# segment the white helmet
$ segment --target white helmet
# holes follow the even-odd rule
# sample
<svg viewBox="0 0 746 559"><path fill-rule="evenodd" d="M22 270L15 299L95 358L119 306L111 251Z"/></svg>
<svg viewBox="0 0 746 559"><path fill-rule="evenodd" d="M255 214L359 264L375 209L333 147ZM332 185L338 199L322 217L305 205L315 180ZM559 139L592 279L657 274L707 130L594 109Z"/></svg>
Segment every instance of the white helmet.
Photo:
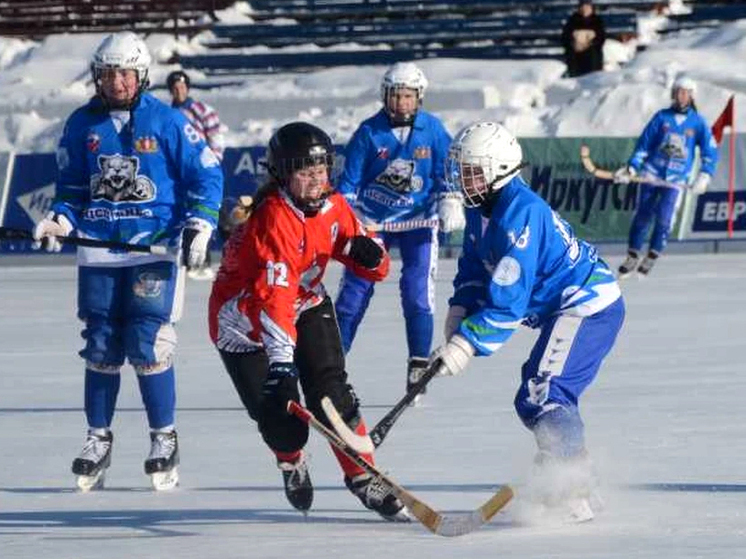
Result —
<svg viewBox="0 0 746 559"><path fill-rule="evenodd" d="M690 106L694 107L694 98L695 100L697 86L695 81L691 78L685 75L679 75L674 81L671 88L671 97L674 109L678 111L686 111ZM689 92L689 101L685 106L680 106L677 96L677 92L682 89Z"/></svg>
<svg viewBox="0 0 746 559"><path fill-rule="evenodd" d="M389 114L390 119L399 120L396 124L410 124L414 118L416 111L410 115L393 115L388 109L388 102L389 96L395 89L411 89L417 91L418 103L418 107L422 102L428 82L422 70L416 65L410 62L397 62L388 69L383 77L380 90L381 98L385 108Z"/></svg>
<svg viewBox="0 0 746 559"><path fill-rule="evenodd" d="M148 74L151 61L151 57L145 42L133 32L126 31L112 34L105 38L94 53L91 63L91 72L98 93L100 94L100 73L103 68L132 69L137 71L138 85L138 94L147 88L149 84Z"/></svg>
<svg viewBox="0 0 746 559"><path fill-rule="evenodd" d="M671 90L673 96L678 89L684 89L689 91L693 99L696 96L697 86L696 82L691 78L685 75L679 75L674 81Z"/></svg>
<svg viewBox="0 0 746 559"><path fill-rule="evenodd" d="M517 140L505 127L498 123L486 121L472 124L460 131L451 144L446 165L446 181L452 189L460 189L464 196L466 207L475 207L481 205L488 198L489 194L498 190L519 174L520 170L524 165L522 150Z"/></svg>

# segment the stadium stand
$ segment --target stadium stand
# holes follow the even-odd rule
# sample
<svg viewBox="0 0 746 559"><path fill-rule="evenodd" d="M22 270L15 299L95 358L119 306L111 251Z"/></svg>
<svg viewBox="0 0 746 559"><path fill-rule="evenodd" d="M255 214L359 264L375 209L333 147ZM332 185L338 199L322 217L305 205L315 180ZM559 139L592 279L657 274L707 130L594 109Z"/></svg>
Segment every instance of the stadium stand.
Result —
<svg viewBox="0 0 746 559"><path fill-rule="evenodd" d="M48 0L15 0L0 2L0 36L37 38L56 33L77 33L111 31L126 29L145 32L158 30L173 33L193 34L203 30L216 20L215 11L233 4L231 0L68 0L61 1Z"/></svg>

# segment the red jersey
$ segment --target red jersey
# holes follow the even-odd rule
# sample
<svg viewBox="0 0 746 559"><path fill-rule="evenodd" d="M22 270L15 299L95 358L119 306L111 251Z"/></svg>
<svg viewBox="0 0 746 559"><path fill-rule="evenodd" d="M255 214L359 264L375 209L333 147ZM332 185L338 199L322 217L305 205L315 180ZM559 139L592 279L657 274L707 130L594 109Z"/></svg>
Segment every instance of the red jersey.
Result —
<svg viewBox="0 0 746 559"><path fill-rule="evenodd" d="M321 303L327 294L322 279L329 260L333 258L352 270L356 275L372 281L385 279L391 262L387 253L375 269L367 269L356 263L344 253L352 237L359 235L374 236L366 231L345 199L338 193L332 194L314 216L304 215L280 189L267 195L247 221L235 229L224 248L222 262L212 289L209 306L210 336L218 348L234 352L252 351L264 347L271 362L292 362L297 334L295 324L300 313Z"/></svg>

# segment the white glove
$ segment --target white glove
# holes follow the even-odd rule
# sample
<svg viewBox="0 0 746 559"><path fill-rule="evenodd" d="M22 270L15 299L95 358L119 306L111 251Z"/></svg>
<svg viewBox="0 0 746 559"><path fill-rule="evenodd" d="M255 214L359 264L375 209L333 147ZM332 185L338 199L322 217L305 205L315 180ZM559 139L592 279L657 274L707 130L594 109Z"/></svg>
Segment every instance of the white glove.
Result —
<svg viewBox="0 0 746 559"><path fill-rule="evenodd" d="M692 192L696 194L702 194L706 192L711 182L711 175L704 172L700 172L697 176L691 188Z"/></svg>
<svg viewBox="0 0 746 559"><path fill-rule="evenodd" d="M183 264L190 270L202 268L206 260L209 244L212 235L213 227L209 222L199 218L189 218L186 222L182 232L182 238Z"/></svg>
<svg viewBox="0 0 746 559"><path fill-rule="evenodd" d="M33 231L33 237L35 241L32 245L33 250L43 247L49 252L60 252L62 248L62 243L57 237L64 237L69 236L73 229L71 222L62 214L56 214L50 211L42 220L37 223Z"/></svg>
<svg viewBox="0 0 746 559"><path fill-rule="evenodd" d="M448 376L454 376L463 372L466 368L470 359L474 354L474 348L467 340L457 334L452 336L448 342L435 350L430 357L430 365L440 358L443 364L438 374Z"/></svg>
<svg viewBox="0 0 746 559"><path fill-rule="evenodd" d="M625 185L630 183L635 176L637 175L637 171L633 167L629 166L625 166L620 168L616 171L613 176L613 182L619 184Z"/></svg>
<svg viewBox="0 0 746 559"><path fill-rule="evenodd" d="M444 336L446 341L450 340L450 339L456 331L467 314L466 312L466 308L458 305L449 307L448 314L444 326Z"/></svg>
<svg viewBox="0 0 746 559"><path fill-rule="evenodd" d="M463 204L463 197L461 193L455 192L449 192L439 197L438 214L441 229L444 233L448 233L458 230L464 230L466 223Z"/></svg>

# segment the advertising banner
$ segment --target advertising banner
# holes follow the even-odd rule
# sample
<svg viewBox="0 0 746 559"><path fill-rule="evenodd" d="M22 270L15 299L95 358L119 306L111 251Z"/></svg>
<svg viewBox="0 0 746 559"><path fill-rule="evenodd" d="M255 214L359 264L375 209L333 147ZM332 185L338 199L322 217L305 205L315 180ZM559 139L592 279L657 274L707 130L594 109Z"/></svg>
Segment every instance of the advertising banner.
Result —
<svg viewBox="0 0 746 559"><path fill-rule="evenodd" d="M728 239L728 195L730 164L731 155L729 134L725 134L719 148L719 159L717 168L711 184L706 193L698 196L693 195L692 208L686 222L685 239ZM746 203L746 134L736 135L733 167L734 173L733 238L746 239Z"/></svg>
<svg viewBox="0 0 746 559"><path fill-rule="evenodd" d="M615 170L625 164L632 152L635 140L631 138L527 138L521 140L525 160L530 164L523 172L523 176L533 189L572 225L577 236L592 241L626 241L637 198L637 184L617 185L608 180L601 180L588 173L583 167L579 155L581 145L588 145L594 163L600 168Z"/></svg>
<svg viewBox="0 0 746 559"><path fill-rule="evenodd" d="M592 241L626 241L632 217L636 209L638 184L620 185L594 177L583 168L579 155L581 144L589 145L592 160L598 168L614 170L625 164L633 149L636 138L522 138L521 143L528 167L521 172L531 187L570 223L579 237ZM0 222L5 226L29 229L48 211L55 194L54 182L57 172L54 153L13 155L2 153L0 157L0 197ZM701 196L690 195L683 207L684 221L678 238L725 238L727 229L727 199L729 147L724 140L720 150L720 163L709 191ZM225 178L224 203L232 206L240 195L252 195L266 179L265 146L227 148L222 165ZM746 135L738 135L736 142L736 175L735 236L746 237L746 195L744 181L746 174ZM3 243L0 252L27 248L28 243ZM460 244L460 233L441 239L452 245ZM342 166L342 146L337 146L338 156L337 171Z"/></svg>
<svg viewBox="0 0 746 559"><path fill-rule="evenodd" d="M28 154L14 155L7 171L7 182L6 202L2 218L2 226L31 230L38 221L44 217L51 207L55 194L55 182L57 174L56 158L52 152L42 154ZM30 251L30 242L4 242L0 248L2 252ZM72 247L64 247L63 251L70 252L75 251Z"/></svg>

